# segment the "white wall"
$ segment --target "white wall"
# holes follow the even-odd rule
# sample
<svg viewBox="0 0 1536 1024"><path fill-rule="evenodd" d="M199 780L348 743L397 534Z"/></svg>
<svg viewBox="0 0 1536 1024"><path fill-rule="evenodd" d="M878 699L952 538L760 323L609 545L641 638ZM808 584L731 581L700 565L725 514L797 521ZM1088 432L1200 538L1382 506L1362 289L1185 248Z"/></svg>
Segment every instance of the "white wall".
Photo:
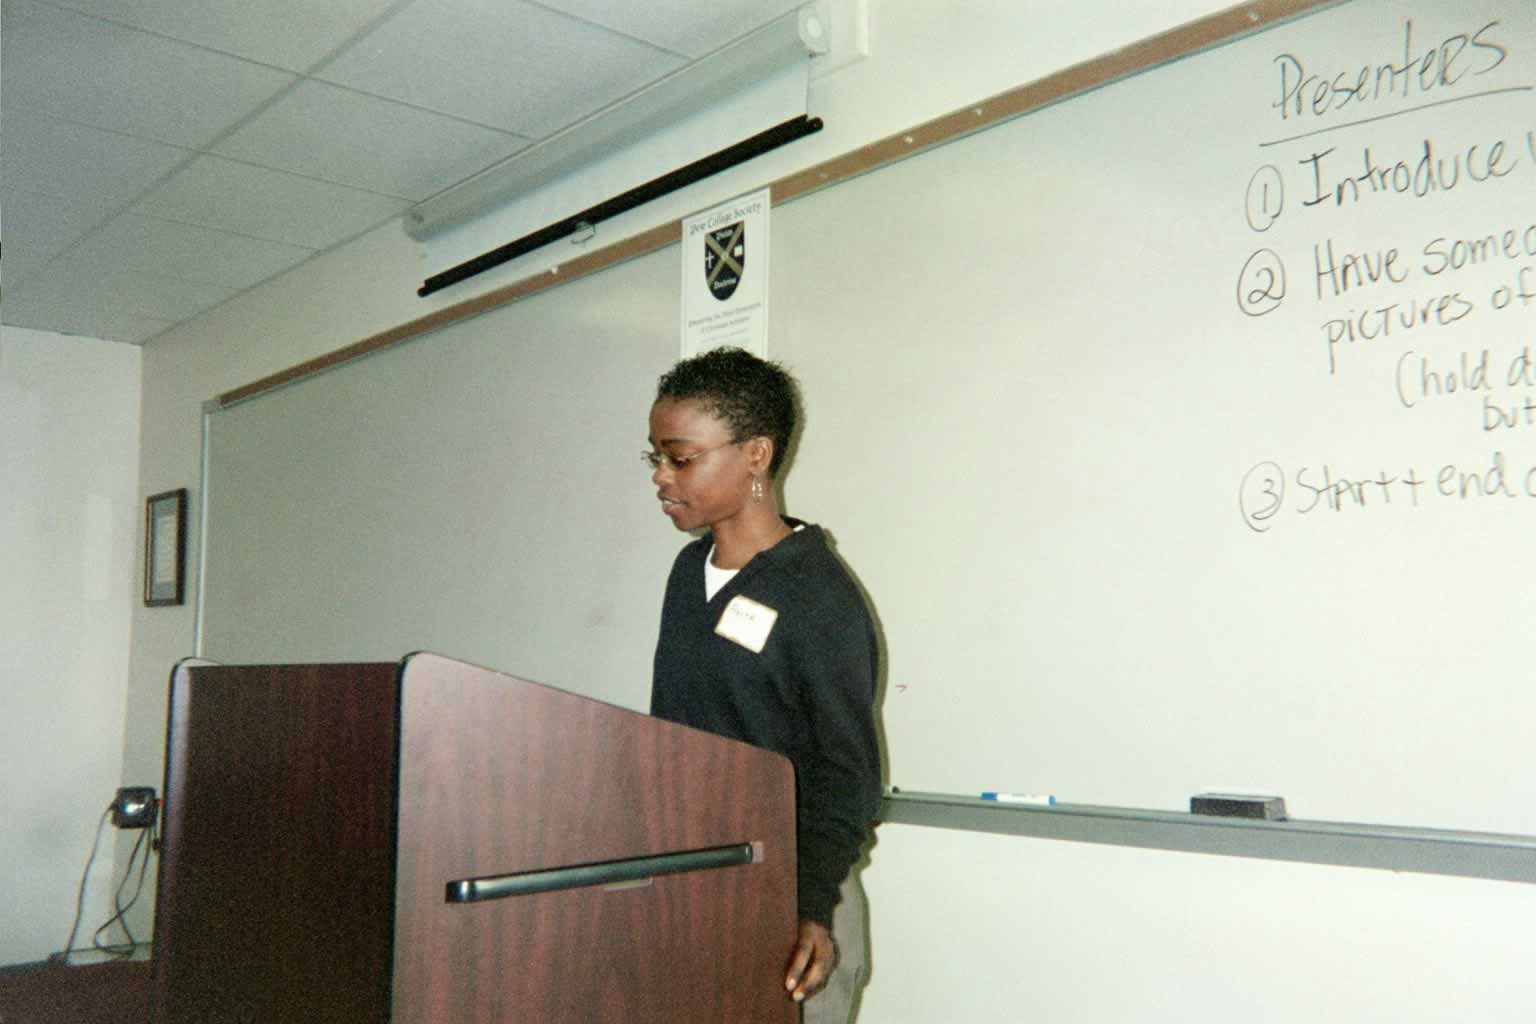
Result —
<svg viewBox="0 0 1536 1024"><path fill-rule="evenodd" d="M0 327L0 695L0 744L9 794L5 823L0 829L0 874L5 894L0 939L0 963L32 962L63 948L74 916L77 888L102 813L120 784L131 615L137 601L136 536L141 518L138 487L141 351L135 347L32 330ZM82 921L83 942L109 916L113 839L104 834Z"/></svg>

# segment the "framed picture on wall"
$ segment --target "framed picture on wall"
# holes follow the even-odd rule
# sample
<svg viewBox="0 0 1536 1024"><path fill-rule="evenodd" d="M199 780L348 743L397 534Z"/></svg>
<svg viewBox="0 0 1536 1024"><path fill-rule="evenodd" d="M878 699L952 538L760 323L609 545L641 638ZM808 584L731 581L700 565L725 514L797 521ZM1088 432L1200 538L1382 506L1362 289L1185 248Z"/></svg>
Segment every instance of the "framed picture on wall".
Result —
<svg viewBox="0 0 1536 1024"><path fill-rule="evenodd" d="M187 490L183 488L150 496L146 502L145 590L145 606L181 605L184 601Z"/></svg>

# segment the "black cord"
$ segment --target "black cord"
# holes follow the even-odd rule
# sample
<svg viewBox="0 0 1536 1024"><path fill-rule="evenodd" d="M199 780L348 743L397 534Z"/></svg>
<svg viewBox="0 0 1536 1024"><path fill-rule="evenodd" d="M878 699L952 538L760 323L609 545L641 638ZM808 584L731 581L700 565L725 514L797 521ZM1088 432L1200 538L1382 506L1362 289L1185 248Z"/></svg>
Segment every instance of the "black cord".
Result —
<svg viewBox="0 0 1536 1024"><path fill-rule="evenodd" d="M137 941L127 923L126 914L138 901L143 891L150 859L158 829L154 821L140 833L131 852L122 880L114 893L114 914L93 934L93 947L99 951L118 958L131 957L137 948ZM126 905L122 903L123 892L132 876L135 862L142 851L144 855L139 867L139 878L133 895ZM102 944L102 937L115 923L119 926L127 939L126 945Z"/></svg>
<svg viewBox="0 0 1536 1024"><path fill-rule="evenodd" d="M99 821L92 847L83 872L78 891L76 912L69 937L65 947L60 956L66 961L74 949L73 945L83 913L83 906L88 878L97 850L103 829L113 807L110 803Z"/></svg>
<svg viewBox="0 0 1536 1024"><path fill-rule="evenodd" d="M107 921L97 928L92 938L93 949L117 957L130 955L135 941L123 917L123 908L121 902L122 892L128 881L132 878L134 867L144 842L144 833L141 831L133 847L121 881L114 892L113 903L115 913ZM104 944L103 934L109 931L114 924L120 924L128 941L126 947L120 945Z"/></svg>

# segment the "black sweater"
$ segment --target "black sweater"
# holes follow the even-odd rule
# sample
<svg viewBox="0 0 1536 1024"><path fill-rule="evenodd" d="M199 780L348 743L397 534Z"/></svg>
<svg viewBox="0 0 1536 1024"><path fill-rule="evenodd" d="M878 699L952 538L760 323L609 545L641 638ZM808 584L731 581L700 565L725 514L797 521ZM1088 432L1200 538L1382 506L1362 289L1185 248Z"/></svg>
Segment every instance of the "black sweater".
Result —
<svg viewBox="0 0 1536 1024"><path fill-rule="evenodd" d="M793 761L797 782L799 915L829 926L840 885L857 855L880 804L880 766L873 707L878 671L878 646L870 614L853 580L828 547L822 529L808 525L752 559L709 602L705 600L704 564L713 544L709 535L688 544L677 556L667 586L654 665L651 714L781 753ZM778 613L759 654L714 632L728 603L740 594Z"/></svg>

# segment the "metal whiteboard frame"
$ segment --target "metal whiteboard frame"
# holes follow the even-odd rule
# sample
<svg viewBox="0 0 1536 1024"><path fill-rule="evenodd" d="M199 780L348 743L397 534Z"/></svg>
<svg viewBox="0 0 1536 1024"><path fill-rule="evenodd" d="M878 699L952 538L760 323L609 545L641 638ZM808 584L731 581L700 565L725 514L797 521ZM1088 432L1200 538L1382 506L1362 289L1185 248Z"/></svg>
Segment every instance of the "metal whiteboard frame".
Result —
<svg viewBox="0 0 1536 1024"><path fill-rule="evenodd" d="M1530 883L1536 883L1536 837L1519 835L1302 820L1257 820L1084 804L1031 805L998 803L964 795L891 791L884 797L880 822L967 831L1186 852Z"/></svg>

